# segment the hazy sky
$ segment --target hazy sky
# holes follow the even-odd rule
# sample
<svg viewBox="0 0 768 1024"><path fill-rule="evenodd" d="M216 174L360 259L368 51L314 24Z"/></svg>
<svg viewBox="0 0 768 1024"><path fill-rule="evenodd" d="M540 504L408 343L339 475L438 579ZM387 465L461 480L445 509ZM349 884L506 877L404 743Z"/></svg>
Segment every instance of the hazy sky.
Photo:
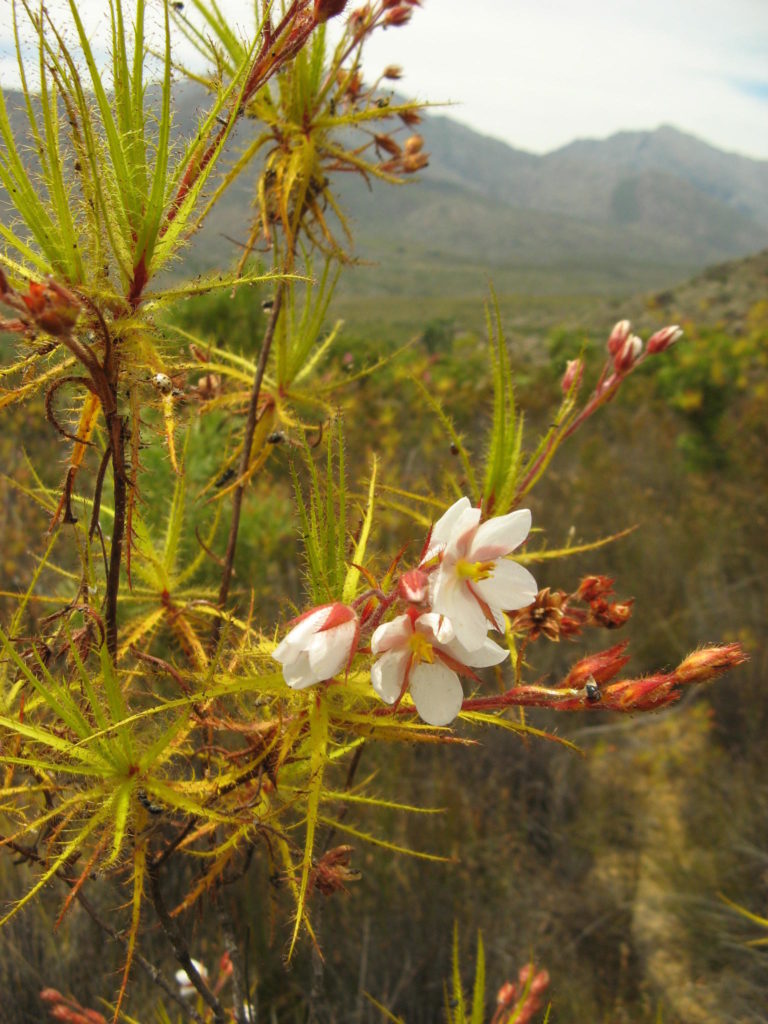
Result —
<svg viewBox="0 0 768 1024"><path fill-rule="evenodd" d="M400 63L406 71L401 90L420 99L454 102L447 114L517 147L545 153L578 137L603 137L621 129L652 129L667 122L726 149L768 160L768 0L569 0L424 0L408 26L379 32L369 48L366 68L372 77L387 63ZM0 0L0 80L7 85L17 84L8 57L10 0ZM254 0L218 0L233 23L248 27ZM104 0L83 0L78 8L103 37L105 33ZM60 6L62 0L49 0L49 8ZM159 0L148 2L159 11Z"/></svg>

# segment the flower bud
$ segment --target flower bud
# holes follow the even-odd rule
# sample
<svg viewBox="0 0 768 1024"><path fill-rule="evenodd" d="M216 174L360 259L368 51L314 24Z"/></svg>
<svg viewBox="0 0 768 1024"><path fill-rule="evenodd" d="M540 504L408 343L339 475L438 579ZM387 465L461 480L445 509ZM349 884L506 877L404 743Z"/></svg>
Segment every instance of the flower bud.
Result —
<svg viewBox="0 0 768 1024"><path fill-rule="evenodd" d="M80 313L79 299L52 279L45 284L30 282L27 293L21 295L21 299L37 325L51 335L58 336L68 333L74 325Z"/></svg>
<svg viewBox="0 0 768 1024"><path fill-rule="evenodd" d="M57 989L50 987L46 987L39 993L40 999L46 1002L60 1002L64 1000L63 996Z"/></svg>
<svg viewBox="0 0 768 1024"><path fill-rule="evenodd" d="M608 649L586 657L577 662L570 670L564 682L564 686L579 689L583 689L589 681L604 683L614 677L630 659L624 653L628 644L624 642L616 645Z"/></svg>
<svg viewBox="0 0 768 1024"><path fill-rule="evenodd" d="M356 650L359 628L357 615L353 608L338 602L313 608L297 619L296 624L272 653L272 657L282 665L285 681L292 689L302 689L331 678L348 666Z"/></svg>
<svg viewBox="0 0 768 1024"><path fill-rule="evenodd" d="M404 151L407 156L411 156L417 154L423 149L424 141L423 137L418 134L413 134L404 142Z"/></svg>
<svg viewBox="0 0 768 1024"><path fill-rule="evenodd" d="M417 153L412 155L406 155L402 162L402 170L406 173L414 173L422 169L428 165L429 161L428 155L424 153Z"/></svg>
<svg viewBox="0 0 768 1024"><path fill-rule="evenodd" d="M621 320L615 324L608 339L607 346L609 352L613 357L621 349L629 336L631 331L631 324L629 320Z"/></svg>
<svg viewBox="0 0 768 1024"><path fill-rule="evenodd" d="M348 0L315 0L314 7L314 18L317 23L322 23L342 13L347 4Z"/></svg>
<svg viewBox="0 0 768 1024"><path fill-rule="evenodd" d="M646 347L647 354L658 354L666 350L679 340L683 333L682 329L676 325L670 325L654 333L648 341Z"/></svg>
<svg viewBox="0 0 768 1024"><path fill-rule="evenodd" d="M420 115L414 111L410 110L406 110L398 113L398 116L403 123L407 126L413 126L421 123L422 119Z"/></svg>
<svg viewBox="0 0 768 1024"><path fill-rule="evenodd" d="M412 11L410 7L405 4L399 4L388 11L384 19L383 23L385 27L390 26L400 26L405 24L412 18Z"/></svg>
<svg viewBox="0 0 768 1024"><path fill-rule="evenodd" d="M568 361L561 382L561 391L566 395L573 389L575 392L580 387L584 371L584 361L580 358Z"/></svg>
<svg viewBox="0 0 768 1024"><path fill-rule="evenodd" d="M677 682L682 684L697 683L708 681L737 666L746 662L747 656L739 642L718 646L704 647L688 655L675 671L674 676Z"/></svg>
<svg viewBox="0 0 768 1024"><path fill-rule="evenodd" d="M374 140L377 147L384 150L392 156L398 158L402 156L402 149L398 143L388 135L384 134L374 134Z"/></svg>
<svg viewBox="0 0 768 1024"><path fill-rule="evenodd" d="M641 339L636 335L631 335L625 339L623 344L614 356L614 368L619 375L628 372L632 367L642 352L643 344Z"/></svg>
<svg viewBox="0 0 768 1024"><path fill-rule="evenodd" d="M403 70L401 66L397 65L388 65L382 73L382 77L389 80L398 80L402 78L403 74Z"/></svg>
<svg viewBox="0 0 768 1024"><path fill-rule="evenodd" d="M403 574L398 581L398 591L400 596L405 600L411 603L418 604L422 603L426 599L428 591L428 578L427 574L418 569L412 569Z"/></svg>
<svg viewBox="0 0 768 1024"><path fill-rule="evenodd" d="M498 991L496 1000L498 1005L504 1007L512 1007L516 998L516 987L513 983L505 982Z"/></svg>
<svg viewBox="0 0 768 1024"><path fill-rule="evenodd" d="M550 977L548 971L542 970L537 972L531 984L530 992L535 996L539 996L546 990L550 983Z"/></svg>

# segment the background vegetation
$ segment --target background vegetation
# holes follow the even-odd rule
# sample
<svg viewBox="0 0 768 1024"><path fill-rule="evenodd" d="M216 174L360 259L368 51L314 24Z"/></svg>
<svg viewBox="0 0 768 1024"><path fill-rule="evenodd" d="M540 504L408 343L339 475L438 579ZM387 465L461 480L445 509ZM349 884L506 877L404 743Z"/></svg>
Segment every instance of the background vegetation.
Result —
<svg viewBox="0 0 768 1024"><path fill-rule="evenodd" d="M309 1006L322 1020L368 1022L382 1018L367 993L412 1024L439 1018L450 971L453 923L459 920L469 986L476 932L483 932L489 995L531 959L551 974L551 1022L765 1022L768 963L761 948L747 945L759 932L720 896L764 915L768 901L767 707L764 699L768 492L766 398L768 253L709 269L679 286L645 293L628 280L584 294L579 273L529 296L503 291L499 299L520 406L532 431L544 430L558 402L566 359L585 358L585 381L595 381L611 326L623 314L647 331L675 321L685 326L686 339L638 373L555 460L530 505L551 547L590 541L633 526L634 532L590 555L536 567L539 585L574 589L589 571L612 576L619 596L635 598L635 614L623 634L632 640L633 673L678 663L687 652L711 640L742 642L751 663L705 692L691 692L676 708L636 720L527 711L528 723L578 743L586 757L554 743L466 732L480 747L367 747L359 770L379 797L445 809L442 815L416 817L361 808L354 821L360 831L380 830L400 845L450 853L450 863L428 864L355 842L354 866L363 877L332 897L313 896L314 923L325 956L322 972L308 943L285 968L287 888L257 856L238 892L237 920L263 1020L304 1020ZM493 390L472 251L453 264L438 262L448 242L436 238L429 260L393 241L389 264L353 268L352 279L374 281L363 300L347 284L323 311L319 337L344 320L315 382L318 388L340 381L332 402L344 422L348 479L362 481L375 454L381 476L412 492L440 493L458 458L418 382L442 403L470 451L479 452L487 432ZM117 990L124 957L75 906L54 936L50 925L61 909L61 893L46 889L0 931L0 992L14 993L0 1008L0 1019L11 1024L41 1020L40 990L50 985L91 1007ZM313 430L298 420L286 423L245 495L234 594L269 631L302 604L302 580L289 462ZM41 394L30 404L5 409L0 449L3 538L0 565L4 622L46 547L49 516L30 496L36 473L52 489L64 471ZM166 304L163 330L190 332L203 354L217 347L255 361L269 315L273 289L257 284ZM212 522L208 496L228 484L224 452L233 432L231 410L222 405L203 416L192 398L183 414L191 426L186 466L187 508L178 566L194 560ZM149 530L164 528L175 486L162 416L148 409L142 495ZM214 972L221 956L215 907L200 903L185 921L191 951ZM531 677L558 678L574 659L568 639L530 647ZM409 537L397 508L384 505L376 529L381 550L394 550ZM141 1022L153 1019L158 993L143 975L135 975L128 1012ZM217 388L202 360L189 359L172 382L188 394ZM0 865L3 894L14 900L29 888L30 869L5 857ZM108 918L129 893L119 875L98 891L97 910ZM188 863L169 879L168 902L178 902L198 879ZM386 219L408 222L411 188L391 191ZM185 647L170 626L159 634L157 651L174 659ZM209 559L200 565L197 587L215 593L221 570ZM28 634L41 630L46 608L30 603ZM160 934L148 934L148 955L167 960ZM44 576L46 594L64 593L68 582ZM2 338L3 362L10 362L14 342ZM442 295L424 286L440 273ZM308 286L296 286L298 310Z"/></svg>

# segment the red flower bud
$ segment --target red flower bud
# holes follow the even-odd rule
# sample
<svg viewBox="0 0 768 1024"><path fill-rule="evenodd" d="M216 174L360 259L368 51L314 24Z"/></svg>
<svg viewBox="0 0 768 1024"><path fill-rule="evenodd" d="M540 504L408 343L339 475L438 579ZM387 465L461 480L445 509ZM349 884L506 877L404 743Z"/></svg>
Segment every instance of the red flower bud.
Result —
<svg viewBox="0 0 768 1024"><path fill-rule="evenodd" d="M682 329L676 325L670 325L654 333L648 341L646 347L647 354L657 354L663 352L679 340L683 333Z"/></svg>
<svg viewBox="0 0 768 1024"><path fill-rule="evenodd" d="M497 1004L503 1007L512 1007L516 998L516 987L513 983L505 982L498 991L497 996Z"/></svg>
<svg viewBox="0 0 768 1024"><path fill-rule="evenodd" d="M608 339L607 345L608 351L614 357L622 347L630 335L631 329L631 323L627 320L621 320L615 324Z"/></svg>
<svg viewBox="0 0 768 1024"><path fill-rule="evenodd" d="M45 987L40 993L40 999L46 1002L62 1002L64 999L63 995L57 990L51 987Z"/></svg>
<svg viewBox="0 0 768 1024"><path fill-rule="evenodd" d="M674 672L675 681L682 684L699 683L713 679L734 667L744 663L747 659L747 655L739 643L732 643L726 645L701 648L687 656Z"/></svg>
<svg viewBox="0 0 768 1024"><path fill-rule="evenodd" d="M317 23L322 23L342 13L347 4L348 0L315 0L314 7L314 18Z"/></svg>
<svg viewBox="0 0 768 1024"><path fill-rule="evenodd" d="M400 26L405 24L412 18L412 9L405 4L401 4L392 8L386 15L383 23L385 27L390 26Z"/></svg>
<svg viewBox="0 0 768 1024"><path fill-rule="evenodd" d="M412 603L419 604L426 600L428 589L428 578L427 574L418 569L412 569L403 574L398 581L398 591L400 596L405 600Z"/></svg>
<svg viewBox="0 0 768 1024"><path fill-rule="evenodd" d="M535 975L531 985L530 992L535 996L542 994L550 984L550 977L548 971L542 970Z"/></svg>
<svg viewBox="0 0 768 1024"><path fill-rule="evenodd" d="M614 367L617 373L622 374L628 372L636 362L642 351L642 340L636 335L629 335L614 356Z"/></svg>
<svg viewBox="0 0 768 1024"><path fill-rule="evenodd" d="M600 652L586 657L577 662L570 670L564 682L564 686L579 689L584 688L589 681L593 681L599 684L607 682L617 674L630 659L624 653L627 646L627 641Z"/></svg>
<svg viewBox="0 0 768 1024"><path fill-rule="evenodd" d="M581 357L573 360L569 360L561 381L561 389L563 393L567 395L572 389L576 391L580 387L584 371L584 363Z"/></svg>

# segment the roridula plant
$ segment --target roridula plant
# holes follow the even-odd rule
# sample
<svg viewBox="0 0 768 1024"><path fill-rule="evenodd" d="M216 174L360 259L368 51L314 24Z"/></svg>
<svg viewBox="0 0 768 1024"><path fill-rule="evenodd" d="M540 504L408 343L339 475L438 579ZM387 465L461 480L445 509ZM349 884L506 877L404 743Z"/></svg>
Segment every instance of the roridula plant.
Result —
<svg viewBox="0 0 768 1024"><path fill-rule="evenodd" d="M3 766L1 847L29 869L30 887L4 914L1 925L55 882L63 894L59 921L77 903L122 953L122 976L102 1009L114 1020L130 1018L130 979L141 970L185 1020L222 1022L255 1020L256 983L248 973L230 887L260 859L291 900L277 927L289 958L302 934L316 945L312 905L358 877L349 844L330 846L335 833L365 838L345 817L348 806L409 810L352 784L363 746L376 743L464 743L471 728L534 732L510 707L626 712L656 709L745 660L739 644L702 647L673 670L623 679L627 644L576 656L557 682L526 681L526 653L536 641L579 640L587 628L619 629L635 610L632 601L614 599L612 580L592 574L574 592L539 586L531 569L545 551L525 502L562 444L614 396L636 368L680 339L675 325L653 335L645 346L624 320L611 331L605 367L583 403L584 365L573 360L562 378L562 400L541 440L530 445L515 403L508 349L494 302L489 303L488 330L494 393L490 427L475 456L423 381L421 411L440 420L458 457L441 493L406 492L373 461L363 494L348 472L342 416L345 390L377 367L335 378L329 358L341 329L324 327L336 279L351 257L351 232L333 183L340 172L396 184L427 165L418 104L398 102L384 90L401 72L391 65L372 83L363 80L361 54L373 32L405 25L420 5L379 0L351 10L343 0L296 0L255 6L252 38L239 37L214 0L161 3L159 54L147 42L147 3L108 2L109 58L103 70L75 0L69 0L67 30L43 6L12 0L24 105L17 111L0 98L0 178L11 214L0 223L0 303L4 308L0 406L42 412L49 434L30 460L14 486L48 516L42 552L25 582L4 592L10 611L1 633L0 762ZM291 480L303 554L303 597L275 588L264 614L249 589L249 567L237 554L250 488L263 496L280 473ZM256 359L177 324L177 302L214 291L237 293L257 284L267 295ZM234 181L247 174L252 182L253 208L232 270L179 281L180 259ZM209 104L188 141L173 134L174 76L182 74L204 86ZM185 915L217 907L219 972L192 957ZM529 971L506 993L494 1020L530 1020L549 979ZM106 1017L49 987L40 996L56 1019L98 1022ZM218 464L203 483L193 474L207 423L216 423ZM407 521L410 544L397 551L379 541L379 512ZM174 55L177 30L208 60L209 72L186 71ZM120 886L120 909L108 918L90 896L102 886ZM169 962L156 963L144 944L159 925ZM597 549L601 542L546 552L547 559ZM27 67L23 38L35 37L35 68ZM206 516L204 536L190 522L200 508ZM56 479L59 448L66 456L64 480ZM343 25L331 47L326 22Z"/></svg>

